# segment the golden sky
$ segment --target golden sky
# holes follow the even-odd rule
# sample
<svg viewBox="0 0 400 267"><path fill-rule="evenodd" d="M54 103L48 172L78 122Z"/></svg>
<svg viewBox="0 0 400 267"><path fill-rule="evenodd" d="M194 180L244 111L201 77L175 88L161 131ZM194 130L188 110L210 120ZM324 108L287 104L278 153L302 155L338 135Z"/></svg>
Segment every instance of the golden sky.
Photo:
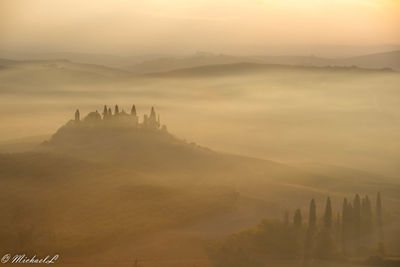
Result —
<svg viewBox="0 0 400 267"><path fill-rule="evenodd" d="M155 52L159 51L200 50L219 52L239 52L247 53L268 46L305 46L328 45L355 46L400 44L400 0L185 0L147 0L143 1L129 0L0 0L0 48L5 49L20 48L56 51L85 51L114 53Z"/></svg>

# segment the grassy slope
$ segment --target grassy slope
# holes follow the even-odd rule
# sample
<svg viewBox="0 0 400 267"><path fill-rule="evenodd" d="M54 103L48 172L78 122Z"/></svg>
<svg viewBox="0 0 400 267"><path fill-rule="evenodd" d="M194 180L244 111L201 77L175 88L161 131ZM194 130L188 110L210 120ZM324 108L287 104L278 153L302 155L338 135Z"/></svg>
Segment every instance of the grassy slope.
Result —
<svg viewBox="0 0 400 267"><path fill-rule="evenodd" d="M235 196L232 191L224 188L214 188L200 187L195 189L161 186L148 184L145 175L131 171L87 162L59 155L36 153L23 153L19 154L0 154L0 208L3 215L1 222L2 247L15 252L22 249L26 251L38 253L48 253L48 251L62 251L65 258L89 254L151 233L186 224L229 211L235 206Z"/></svg>
<svg viewBox="0 0 400 267"><path fill-rule="evenodd" d="M128 254L134 252L152 266L162 263L168 266L183 266L188 263L207 264L203 248L204 242L253 225L264 217L280 217L283 209L290 207L302 207L304 211L311 197L317 198L317 203L322 203L327 195L331 196L336 206L340 206L341 198L354 193L354 189L373 194L378 188L385 193L385 207L398 205L399 188L390 184L376 184L374 175L335 167L327 168L304 166L292 167L274 162L218 153L192 144L188 144L168 134L163 133L108 129L95 127L86 129L84 135L81 129L62 129L44 146L46 151L50 150L52 154L40 153L2 154L0 158L1 193L0 206L5 219L3 238L10 248L25 246L29 251L31 243L40 251L49 251L48 243L62 250L67 261L75 257L81 260L83 255L100 256L105 253L104 259L119 256L122 250ZM18 232L23 234L19 237L14 234ZM240 191L240 197L233 192ZM166 243L174 243L172 248Z"/></svg>

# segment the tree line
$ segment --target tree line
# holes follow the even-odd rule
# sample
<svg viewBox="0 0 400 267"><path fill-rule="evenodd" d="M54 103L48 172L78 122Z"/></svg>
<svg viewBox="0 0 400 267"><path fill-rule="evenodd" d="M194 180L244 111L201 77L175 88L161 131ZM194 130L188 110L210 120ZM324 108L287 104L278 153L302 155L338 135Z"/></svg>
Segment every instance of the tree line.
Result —
<svg viewBox="0 0 400 267"><path fill-rule="evenodd" d="M316 202L313 198L309 203L308 220L304 219L301 209L296 209L292 217L285 211L283 221L264 220L256 227L233 234L223 240L208 246L208 255L214 267L268 266L268 263L274 264L281 261L301 261L306 266L315 260L342 261L357 259L367 259L371 256L383 259L385 255L383 225L383 209L381 196L379 192L373 205L369 196L360 197L358 193L351 199L344 198L341 210L335 212L332 207L331 199L327 197L322 213L318 215Z"/></svg>
<svg viewBox="0 0 400 267"><path fill-rule="evenodd" d="M384 256L384 249L383 242L384 238L383 229L383 221L382 202L380 194L378 192L374 212L370 199L368 195L362 198L357 193L351 201L344 197L341 212L333 214L330 197L327 198L324 213L322 217L322 223L318 227L315 199L311 200L309 208L309 216L305 239L304 254L304 259L306 262L314 258L323 259L331 259L340 255L350 257L359 257L371 253L371 248L377 248L377 252L380 256ZM301 224L297 218L301 215L295 215L294 224Z"/></svg>

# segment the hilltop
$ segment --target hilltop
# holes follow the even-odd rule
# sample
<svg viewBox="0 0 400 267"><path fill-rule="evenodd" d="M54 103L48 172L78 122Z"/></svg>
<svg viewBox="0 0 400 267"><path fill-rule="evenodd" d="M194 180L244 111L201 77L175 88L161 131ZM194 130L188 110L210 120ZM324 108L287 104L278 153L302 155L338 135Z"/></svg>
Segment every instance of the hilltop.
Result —
<svg viewBox="0 0 400 267"><path fill-rule="evenodd" d="M397 186L388 190L389 183L376 184L376 180L385 181L380 176L343 168L333 167L324 167L322 171L313 167L296 167L268 160L264 160L219 152L178 138L168 132L166 125L162 126L154 107L150 109L150 115L144 114L143 119L139 119L134 104L130 114L119 111L116 105L114 114L106 105L102 116L97 111L89 113L82 121L78 110L75 114L75 119L70 121L59 129L51 138L40 146L39 150L66 155L83 160L124 168L151 174L157 182L190 185L202 184L215 185L228 185L233 186L239 191L271 202L275 197L290 196L290 201L301 199L305 196L321 197L334 188L336 194L345 194L356 187L370 193L370 186L381 187L395 194ZM359 177L358 179L340 180L336 177L337 173L342 177Z"/></svg>

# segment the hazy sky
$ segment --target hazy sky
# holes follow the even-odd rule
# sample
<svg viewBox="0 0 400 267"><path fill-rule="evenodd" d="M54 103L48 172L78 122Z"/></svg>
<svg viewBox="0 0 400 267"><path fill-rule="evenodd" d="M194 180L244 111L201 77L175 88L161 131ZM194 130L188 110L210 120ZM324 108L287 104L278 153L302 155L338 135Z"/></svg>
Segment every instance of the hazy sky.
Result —
<svg viewBox="0 0 400 267"><path fill-rule="evenodd" d="M194 51L198 50L231 53L260 53L267 47L294 47L337 46L376 46L400 44L400 0L201 0L148 0L144 1L122 0L0 0L0 50L66 51L97 52L120 54L136 54L145 53Z"/></svg>

